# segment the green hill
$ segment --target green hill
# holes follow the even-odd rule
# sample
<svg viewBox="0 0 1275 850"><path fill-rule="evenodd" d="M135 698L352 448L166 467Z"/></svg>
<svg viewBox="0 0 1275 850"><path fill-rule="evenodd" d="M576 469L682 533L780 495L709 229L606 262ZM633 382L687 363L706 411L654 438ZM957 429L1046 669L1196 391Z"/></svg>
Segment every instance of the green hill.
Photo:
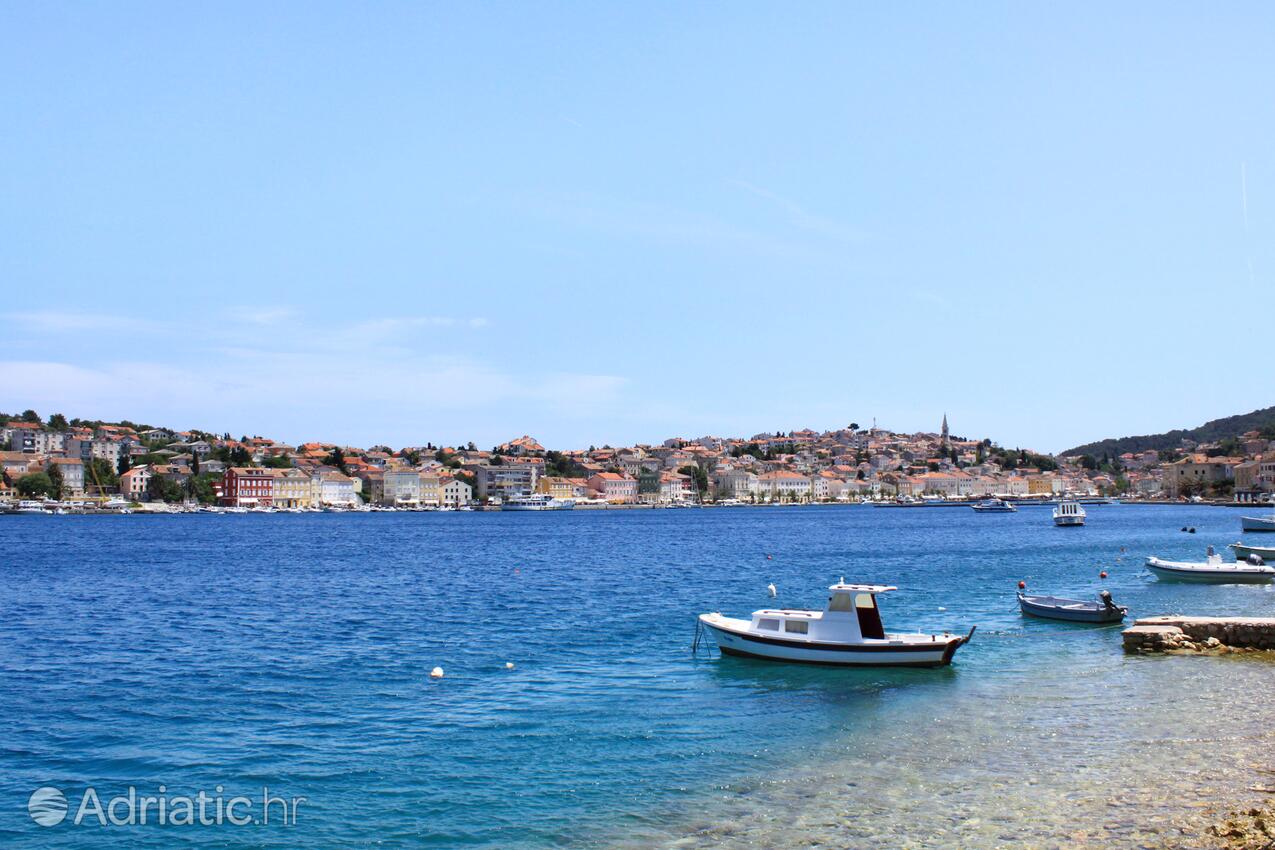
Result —
<svg viewBox="0 0 1275 850"><path fill-rule="evenodd" d="M1105 453L1114 457L1127 452L1137 453L1148 450L1164 450L1178 448L1184 438L1200 443L1210 443L1237 437L1249 431L1257 430L1269 439L1275 439L1275 407L1269 407L1244 414L1231 416L1210 421L1196 428L1187 430L1179 429L1160 434L1111 438L1078 446L1059 453L1059 455L1091 455L1097 457Z"/></svg>

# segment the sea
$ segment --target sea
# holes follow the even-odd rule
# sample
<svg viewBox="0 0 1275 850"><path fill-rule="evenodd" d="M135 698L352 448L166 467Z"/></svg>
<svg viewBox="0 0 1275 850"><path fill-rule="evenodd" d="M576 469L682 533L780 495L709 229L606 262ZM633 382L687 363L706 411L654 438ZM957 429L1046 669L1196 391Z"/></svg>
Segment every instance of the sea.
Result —
<svg viewBox="0 0 1275 850"><path fill-rule="evenodd" d="M1047 507L993 515L955 508L882 509L863 505L547 512L0 517L0 846L18 848L745 848L1211 847L1208 824L1227 811L1272 798L1260 789L1275 784L1275 662L1259 656L1125 656L1119 629L1025 619L1016 606L1018 581L1041 593L1091 598L1104 588L1135 617L1166 613L1275 616L1271 585L1207 586L1158 582L1142 566L1146 555L1195 560L1240 538L1239 511L1209 506L1091 505L1084 528L1055 529ZM692 652L698 612L744 616L761 607L822 608L828 584L843 580L898 585L879 601L887 630L977 632L946 669L837 669L721 657L709 639Z"/></svg>

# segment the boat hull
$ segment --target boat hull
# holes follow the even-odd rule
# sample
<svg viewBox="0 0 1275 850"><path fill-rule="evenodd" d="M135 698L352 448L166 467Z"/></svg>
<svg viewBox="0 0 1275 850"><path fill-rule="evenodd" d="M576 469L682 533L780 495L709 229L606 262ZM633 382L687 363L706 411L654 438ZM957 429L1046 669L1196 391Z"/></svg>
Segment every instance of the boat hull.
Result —
<svg viewBox="0 0 1275 850"><path fill-rule="evenodd" d="M1269 547L1262 547L1248 546L1238 543L1229 545L1239 560L1245 560L1251 555L1256 555L1260 557L1265 561L1269 563L1275 561L1275 548Z"/></svg>
<svg viewBox="0 0 1275 850"><path fill-rule="evenodd" d="M1074 516L1056 516L1053 523L1058 527L1079 527L1085 524L1084 517Z"/></svg>
<svg viewBox="0 0 1275 850"><path fill-rule="evenodd" d="M1275 516L1267 517L1258 517L1242 516L1241 519L1242 530L1248 532L1275 532Z"/></svg>
<svg viewBox="0 0 1275 850"><path fill-rule="evenodd" d="M1020 611L1025 615L1041 618L1071 622L1106 624L1122 622L1128 609L1120 608L1109 609L1102 605L1074 600L1078 604L1086 606L1081 608L1062 607L1034 602L1032 598L1019 594Z"/></svg>
<svg viewBox="0 0 1275 850"><path fill-rule="evenodd" d="M890 645L886 644L864 645L831 644L788 640L738 632L715 625L701 618L701 622L713 635L721 652L726 655L792 663L816 664L830 666L861 667L937 667L949 665L956 650L968 640L968 636L952 636L934 642L933 646L921 644Z"/></svg>
<svg viewBox="0 0 1275 850"><path fill-rule="evenodd" d="M1246 568L1242 563L1231 566L1201 566L1183 565L1176 562L1167 562L1152 558L1147 561L1146 566L1160 580L1197 583L1224 584L1245 584L1270 583L1275 576L1275 570L1252 568Z"/></svg>

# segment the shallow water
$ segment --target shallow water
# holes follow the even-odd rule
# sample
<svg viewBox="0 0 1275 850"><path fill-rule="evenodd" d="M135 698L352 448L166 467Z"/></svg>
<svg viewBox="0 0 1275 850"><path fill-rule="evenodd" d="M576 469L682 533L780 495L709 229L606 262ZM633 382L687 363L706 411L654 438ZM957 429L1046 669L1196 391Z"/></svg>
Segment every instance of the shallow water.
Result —
<svg viewBox="0 0 1275 850"><path fill-rule="evenodd" d="M1252 657L1128 658L1121 653L1119 631L1022 619L1012 595L1020 577L1040 592L1088 596L1105 586L1136 615L1176 612L1275 615L1270 587L1170 585L1153 581L1140 565L1146 553L1185 558L1239 539L1237 511L1203 507L1094 506L1085 529L1054 529L1045 508L991 516L958 509L834 507L563 513L0 518L0 838L8 846L400 846L423 847L1194 846L1210 813L1255 796L1248 788L1269 778L1275 665ZM881 602L887 628L980 630L943 670L828 670L688 653L697 611L742 614L770 603L764 588L775 581L784 606L821 607L828 583L841 577L900 585ZM27 795L45 784L65 789L74 806L86 785L102 795L153 792L163 782L170 793L276 791L306 797L295 826L36 826L27 814Z"/></svg>

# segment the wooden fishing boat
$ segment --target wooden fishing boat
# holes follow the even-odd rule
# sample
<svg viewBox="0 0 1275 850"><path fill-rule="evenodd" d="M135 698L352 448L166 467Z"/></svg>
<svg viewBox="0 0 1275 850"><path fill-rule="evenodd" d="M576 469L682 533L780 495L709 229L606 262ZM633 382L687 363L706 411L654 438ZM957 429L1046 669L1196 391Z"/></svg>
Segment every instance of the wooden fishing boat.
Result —
<svg viewBox="0 0 1275 850"><path fill-rule="evenodd" d="M952 634L888 633L884 630L876 600L877 595L898 589L894 586L847 584L843 581L829 587L829 602L823 611L766 609L755 611L750 619L727 617L718 612L699 615L699 623L712 634L723 654L781 661L846 666L902 666L935 667L949 665L956 651L973 637L974 627L965 635Z"/></svg>
<svg viewBox="0 0 1275 850"><path fill-rule="evenodd" d="M1127 608L1115 605L1109 592L1104 590L1100 592L1098 601L1089 601L1042 595L1030 595L1019 592L1018 597L1022 614L1036 617L1074 622L1097 623L1114 623L1122 621L1127 613Z"/></svg>

